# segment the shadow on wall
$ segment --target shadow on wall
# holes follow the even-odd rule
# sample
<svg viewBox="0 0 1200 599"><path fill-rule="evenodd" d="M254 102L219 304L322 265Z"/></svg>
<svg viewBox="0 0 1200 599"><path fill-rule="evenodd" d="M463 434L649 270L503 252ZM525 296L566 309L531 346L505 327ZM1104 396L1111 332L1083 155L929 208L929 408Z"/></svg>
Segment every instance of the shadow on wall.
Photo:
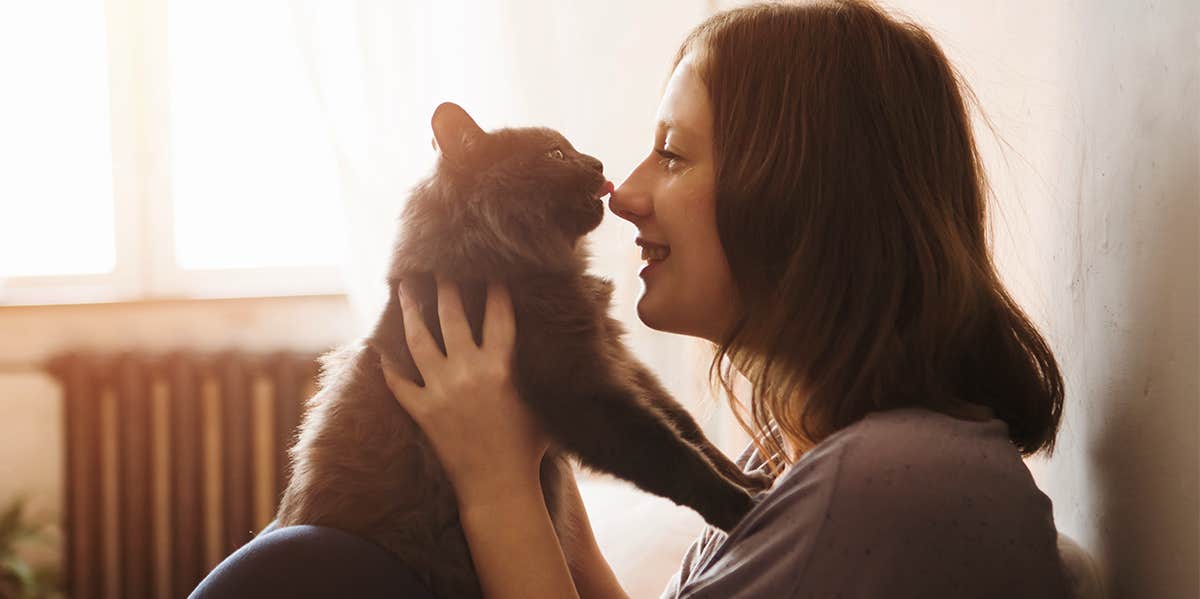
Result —
<svg viewBox="0 0 1200 599"><path fill-rule="evenodd" d="M1078 345L1058 350L1072 353L1082 375L1071 388L1067 407L1083 425L1074 443L1087 454L1077 456L1076 464L1091 472L1092 526L1098 542L1093 550L1108 572L1110 597L1200 597L1198 531L1200 527L1197 430L1200 425L1198 370L1198 264L1197 225L1200 220L1200 106L1195 39L1200 10L1182 1L1161 6L1117 3L1078 9L1078 21L1066 24L1080 41L1076 81L1081 102L1082 173L1075 235L1080 289L1074 291ZM1137 22L1148 27L1130 33L1126 24Z"/></svg>
<svg viewBox="0 0 1200 599"><path fill-rule="evenodd" d="M1092 471L1096 474L1097 503L1095 507L1102 560L1114 574L1111 584L1112 597L1173 597L1189 579L1197 597L1197 567L1200 557L1197 547L1198 514L1197 429L1200 418L1197 403L1197 333L1196 209L1186 190L1195 188L1195 176L1186 176L1181 163L1173 176L1163 180L1168 196L1144 202L1147 213L1154 213L1149 230L1171 233L1137 243L1137 260L1128 280L1128 315L1117 315L1105 361L1092 372L1107 379L1085 387L1103 415L1094 415L1099 427L1090 442Z"/></svg>

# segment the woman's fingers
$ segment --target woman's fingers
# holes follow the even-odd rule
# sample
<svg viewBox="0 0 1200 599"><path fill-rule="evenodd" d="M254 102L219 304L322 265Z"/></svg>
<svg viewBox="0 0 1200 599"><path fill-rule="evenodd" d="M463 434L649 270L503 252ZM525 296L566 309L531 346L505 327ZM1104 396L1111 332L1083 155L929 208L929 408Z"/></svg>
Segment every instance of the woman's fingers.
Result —
<svg viewBox="0 0 1200 599"><path fill-rule="evenodd" d="M457 352L475 348L469 324L466 319L457 285L454 281L448 280L437 274L436 278L439 318L447 355L453 355Z"/></svg>
<svg viewBox="0 0 1200 599"><path fill-rule="evenodd" d="M420 314L418 304L403 290L402 283L398 293L401 306L406 340L409 351L418 370L427 381L440 362L444 359L439 348L426 327Z"/></svg>
<svg viewBox="0 0 1200 599"><path fill-rule="evenodd" d="M421 387L399 374L399 370L389 358L381 355L380 360L381 368L387 385L398 402L408 411L412 413L414 409L419 407L419 402L412 401L421 391Z"/></svg>
<svg viewBox="0 0 1200 599"><path fill-rule="evenodd" d="M515 321L511 297L507 287L502 283L494 282L489 284L487 291L486 304L483 328L483 346L488 349L493 349L507 352L513 348L515 333Z"/></svg>

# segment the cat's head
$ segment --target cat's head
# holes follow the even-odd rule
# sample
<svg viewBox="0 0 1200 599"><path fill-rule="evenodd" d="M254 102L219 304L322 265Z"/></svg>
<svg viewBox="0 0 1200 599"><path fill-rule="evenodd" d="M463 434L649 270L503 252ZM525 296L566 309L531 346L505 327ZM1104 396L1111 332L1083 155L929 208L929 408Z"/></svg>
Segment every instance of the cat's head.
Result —
<svg viewBox="0 0 1200 599"><path fill-rule="evenodd" d="M439 106L432 116L433 142L439 154L436 176L440 185L451 186L454 200L463 203L462 209L477 212L487 226L505 227L500 235L560 235L570 244L597 227L604 216L602 197L613 189L603 174L602 162L593 157L579 152L558 132L545 128L510 128L484 132L463 108L447 101Z"/></svg>

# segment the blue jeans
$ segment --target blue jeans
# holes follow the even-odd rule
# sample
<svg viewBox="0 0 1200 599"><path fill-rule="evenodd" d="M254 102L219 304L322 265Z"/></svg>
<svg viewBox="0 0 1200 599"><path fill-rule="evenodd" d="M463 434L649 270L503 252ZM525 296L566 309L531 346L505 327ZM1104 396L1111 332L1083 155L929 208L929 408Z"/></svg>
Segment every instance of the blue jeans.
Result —
<svg viewBox="0 0 1200 599"><path fill-rule="evenodd" d="M430 591L387 550L365 539L337 529L307 525L278 528L272 523L251 541L229 556L210 572L191 594L188 599L264 599L281 598L314 599L330 597L345 597L403 599L436 599Z"/></svg>

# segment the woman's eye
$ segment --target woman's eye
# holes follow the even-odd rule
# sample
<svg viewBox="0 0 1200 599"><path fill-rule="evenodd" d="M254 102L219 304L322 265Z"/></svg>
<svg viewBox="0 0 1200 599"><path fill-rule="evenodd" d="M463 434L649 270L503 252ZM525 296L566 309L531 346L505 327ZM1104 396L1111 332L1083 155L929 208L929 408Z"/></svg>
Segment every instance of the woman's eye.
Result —
<svg viewBox="0 0 1200 599"><path fill-rule="evenodd" d="M562 150L556 148L547 152L546 151L546 156L553 159L558 160L563 160L565 156Z"/></svg>
<svg viewBox="0 0 1200 599"><path fill-rule="evenodd" d="M676 167L679 161L679 156L676 155L664 149L657 149L656 152L659 156L658 162L669 170L670 170Z"/></svg>

